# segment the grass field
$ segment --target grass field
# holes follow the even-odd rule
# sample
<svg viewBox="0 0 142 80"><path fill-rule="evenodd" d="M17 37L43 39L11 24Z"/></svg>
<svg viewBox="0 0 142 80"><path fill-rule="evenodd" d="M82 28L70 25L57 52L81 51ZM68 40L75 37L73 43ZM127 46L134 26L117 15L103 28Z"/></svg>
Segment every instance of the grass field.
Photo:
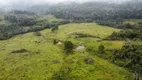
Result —
<svg viewBox="0 0 142 80"><path fill-rule="evenodd" d="M63 25L59 26L59 30L54 34L50 34L50 31L48 30L43 31L44 35L45 33L46 35L47 36L55 38L54 37L65 39L68 38L69 35L75 32L85 33L88 34L101 37L102 38L104 38L108 36L113 32L115 31L116 32L121 31L118 29L116 29L104 26L97 25L96 23L70 23L72 24ZM51 36L52 35L54 36Z"/></svg>
<svg viewBox="0 0 142 80"><path fill-rule="evenodd" d="M61 45L53 45L53 39L58 39L63 41L68 40L72 41L72 42L78 46L81 42L82 43L88 47L92 47L96 50L100 44L104 44L107 50L108 49L112 49L117 48L115 49L121 48L124 43L124 41L98 41L101 39L85 37L87 38L75 38L69 37L69 35L75 32L79 32L88 34L96 36L98 36L102 39L108 36L113 32L116 31L116 32L121 30L117 29L116 29L104 26L101 26L94 23L83 23L79 24L75 23L70 23L72 24L68 24L59 26L59 30L58 31L53 33L50 29L48 29L41 31L42 36L35 36L33 32L21 35L18 35L8 40L6 40L0 41L0 80L49 80L53 79L54 80L53 77L57 77L61 78L61 77L65 80L130 80L131 73L126 70L111 63L103 59L89 53L85 50L77 51L72 54L68 55L64 53L63 48L63 44ZM91 64L86 64L83 59L88 58L88 57L93 59L95 63ZM28 51L21 53L11 53L12 51L17 49L25 49ZM55 74L61 75L59 76L55 76ZM40 41L37 44L36 41ZM55 80L59 80L61 79L57 79Z"/></svg>

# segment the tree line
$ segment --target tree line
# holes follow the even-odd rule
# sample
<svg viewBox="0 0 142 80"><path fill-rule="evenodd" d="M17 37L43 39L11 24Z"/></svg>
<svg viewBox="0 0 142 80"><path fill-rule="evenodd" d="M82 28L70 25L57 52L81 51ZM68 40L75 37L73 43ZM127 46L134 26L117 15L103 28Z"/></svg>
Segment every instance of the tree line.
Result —
<svg viewBox="0 0 142 80"><path fill-rule="evenodd" d="M14 35L21 34L29 32L34 32L42 30L48 28L52 28L52 27L54 28L55 26L55 30L59 25L70 23L70 21L66 20L61 21L54 23L55 22L50 22L46 20L40 20L36 19L38 18L37 16L39 15L30 15L25 12L16 11L16 14L13 14L9 13L2 17L5 17L1 20L5 22L5 23L0 24L0 40L3 40L8 39L14 36ZM53 30L54 32L54 29Z"/></svg>

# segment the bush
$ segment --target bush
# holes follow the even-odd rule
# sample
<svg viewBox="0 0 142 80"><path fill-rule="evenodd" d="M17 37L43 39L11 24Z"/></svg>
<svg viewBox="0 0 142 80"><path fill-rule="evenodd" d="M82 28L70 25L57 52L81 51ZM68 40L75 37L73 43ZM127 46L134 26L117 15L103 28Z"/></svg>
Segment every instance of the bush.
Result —
<svg viewBox="0 0 142 80"><path fill-rule="evenodd" d="M101 44L98 49L99 49L99 53L105 53L105 49L104 45Z"/></svg>
<svg viewBox="0 0 142 80"><path fill-rule="evenodd" d="M137 23L140 25L142 25L142 22Z"/></svg>
<svg viewBox="0 0 142 80"><path fill-rule="evenodd" d="M132 29L136 28L136 25L130 24L131 23L128 23L124 24L120 24L116 26L116 28L125 29Z"/></svg>
<svg viewBox="0 0 142 80"><path fill-rule="evenodd" d="M0 22L1 21L4 19L0 18Z"/></svg>
<svg viewBox="0 0 142 80"><path fill-rule="evenodd" d="M90 64L94 63L94 62L93 58L87 57L89 58L85 58L84 61L86 64Z"/></svg>
<svg viewBox="0 0 142 80"><path fill-rule="evenodd" d="M71 34L76 36L74 37L77 38L81 38L86 37L99 38L100 40L100 37L91 35L89 34L77 32Z"/></svg>
<svg viewBox="0 0 142 80"><path fill-rule="evenodd" d="M64 50L67 52L72 52L72 51L74 47L73 43L70 41L65 41L64 44Z"/></svg>
<svg viewBox="0 0 142 80"><path fill-rule="evenodd" d="M33 35L37 36L41 36L41 33L38 31L33 33L35 34Z"/></svg>
<svg viewBox="0 0 142 80"><path fill-rule="evenodd" d="M119 20L113 20L109 19L111 20L96 20L96 23L100 25L109 26L114 27L119 24L121 24L121 20L117 19Z"/></svg>
<svg viewBox="0 0 142 80"><path fill-rule="evenodd" d="M68 20L63 20L65 21L61 21L59 24L61 25L70 23L70 21Z"/></svg>
<svg viewBox="0 0 142 80"><path fill-rule="evenodd" d="M15 50L14 50L10 53L20 53L29 52L25 49L17 49Z"/></svg>
<svg viewBox="0 0 142 80"><path fill-rule="evenodd" d="M52 28L51 31L54 32L58 30L58 26L56 26Z"/></svg>
<svg viewBox="0 0 142 80"><path fill-rule="evenodd" d="M58 42L58 40L56 39L55 40L54 38L53 43L55 46Z"/></svg>
<svg viewBox="0 0 142 80"><path fill-rule="evenodd" d="M63 71L60 71L54 74L53 75L51 79L52 80L70 80L67 73L66 72L62 70Z"/></svg>
<svg viewBox="0 0 142 80"><path fill-rule="evenodd" d="M18 25L21 26L32 26L37 24L37 22L35 18L19 18L18 21Z"/></svg>

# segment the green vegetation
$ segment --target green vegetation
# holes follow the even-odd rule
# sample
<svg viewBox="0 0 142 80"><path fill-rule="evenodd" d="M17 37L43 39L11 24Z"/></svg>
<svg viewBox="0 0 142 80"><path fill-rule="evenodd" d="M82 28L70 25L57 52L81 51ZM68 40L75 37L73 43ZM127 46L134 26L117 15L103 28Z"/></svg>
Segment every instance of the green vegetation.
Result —
<svg viewBox="0 0 142 80"><path fill-rule="evenodd" d="M135 71L133 72L138 72L140 76L142 72L141 69L141 67L142 63L141 65L142 60L141 55L142 55L141 50L141 45L125 45L121 48L123 49L117 50L116 49L113 53L114 57L114 61L113 59L114 63L115 63L119 65L127 67L133 70Z"/></svg>
<svg viewBox="0 0 142 80"><path fill-rule="evenodd" d="M60 25L70 23L65 20L55 18L53 15L37 15L33 13L34 14L28 14L31 12L27 13L29 12L21 12L23 11L19 12L17 11L14 13L4 13L6 14L2 15L2 18L0 22L1 23L0 26L0 39L3 40L8 39L14 36L14 35L21 34L29 32L34 32L42 30L48 28L54 27L53 30L53 31L57 30L58 26Z"/></svg>
<svg viewBox="0 0 142 80"><path fill-rule="evenodd" d="M99 49L99 53L104 53L105 52L105 48L104 45L101 44L98 49Z"/></svg>
<svg viewBox="0 0 142 80"><path fill-rule="evenodd" d="M142 74L142 55L141 48L142 46L140 45L125 45L121 48L123 49L117 50L116 49L113 53L113 62L118 65L122 65L120 66L126 67L133 71L134 75L135 75L135 79L138 80L139 80Z"/></svg>
<svg viewBox="0 0 142 80"><path fill-rule="evenodd" d="M33 35L37 36L41 36L42 34L38 31L33 33L35 34Z"/></svg>
<svg viewBox="0 0 142 80"><path fill-rule="evenodd" d="M1 74L0 79L7 79L11 80L12 79L17 80L22 79L26 80L28 79L33 80L46 79L51 80L49 79L58 80L58 79L65 80L63 79L72 80L99 80L97 79L106 80L104 79L113 80L130 80L131 78L131 73L125 69L121 67L119 67L102 58L98 57L90 52L86 50L91 49L94 51L98 51L98 47L102 44L105 46L105 50L110 49L120 49L123 45L124 41L106 41L100 40L104 38L105 38L115 31L117 32L121 30L117 29L116 29L104 26L101 26L94 23L80 23L82 24L73 23L71 24L68 24L59 26L59 28L56 33L52 33L50 28L42 31L40 31L40 36L35 35L35 32L28 33L23 35L18 35L8 40L1 40L0 43L0 67L1 65L0 70ZM71 41L72 44L75 44L74 48L80 45L81 44L85 45L86 49L80 51L76 51L72 54L67 56L64 52L64 44L56 45L53 44L54 39L62 41ZM87 37L83 37L77 38L71 37L73 32L78 32L95 36L99 36L100 38ZM11 53L12 51L17 52L15 53ZM38 40L41 43L37 43ZM105 31L108 30L108 32ZM71 49L73 48L72 46Z"/></svg>
<svg viewBox="0 0 142 80"><path fill-rule="evenodd" d="M122 25L120 26L119 24L119 28L123 27L121 28L125 28L125 29L119 32L113 32L108 38L108 39L115 40L128 40L126 39L135 40L142 40L142 26L141 28L142 25L140 24L140 20L132 20L130 19L131 20L126 20L124 21L124 25ZM132 22L133 21L133 24Z"/></svg>
<svg viewBox="0 0 142 80"><path fill-rule="evenodd" d="M138 40L138 39L141 40L142 38L142 34L134 31L128 30L124 30L126 31L114 32L110 35L108 39L117 40L127 40L125 39Z"/></svg>
<svg viewBox="0 0 142 80"><path fill-rule="evenodd" d="M129 24L127 23L135 25L139 24L142 20L142 19L126 19L125 21L124 19L124 24Z"/></svg>
<svg viewBox="0 0 142 80"><path fill-rule="evenodd" d="M68 54L68 52L72 52L74 47L73 43L70 41L65 41L64 44L64 49Z"/></svg>
<svg viewBox="0 0 142 80"><path fill-rule="evenodd" d="M62 19L66 19L75 23L81 23L86 22L90 23L91 22L95 22L102 25L108 26L115 27L119 28L121 25L121 28L124 28L125 24L124 26L123 21L126 23L128 22L124 20L133 19L142 19L141 12L142 11L141 7L142 2L138 0L136 1L131 1L125 2L121 4L117 4L117 5L113 3L112 4L108 3L100 2L88 2L80 4L78 3L61 4L53 5L47 5L49 4L42 6L44 5L38 5L31 8L31 11L35 12L39 12L43 11L43 13L50 14L51 14L57 17L58 18ZM129 21L132 23L133 23L133 21ZM134 21L137 22L138 22L138 20ZM135 6L136 5L138 6Z"/></svg>
<svg viewBox="0 0 142 80"><path fill-rule="evenodd" d="M104 38L105 38L110 35L111 35L111 33L115 31L115 32L119 32L121 30L113 28L112 28L105 26L98 25L95 23L72 23L70 24L59 26L59 30L57 32L54 36L55 37L65 39L70 37L74 37L73 38L77 35L75 34L74 36L74 33L79 33L84 35L85 34L95 36L103 39Z"/></svg>
<svg viewBox="0 0 142 80"><path fill-rule="evenodd" d="M75 3L48 5L36 5L30 8L25 11L15 10L0 12L0 80L141 80L142 78L142 40L142 17L141 13L142 11L141 7L142 2L130 1L118 4L98 2Z"/></svg>
<svg viewBox="0 0 142 80"><path fill-rule="evenodd" d="M57 31L58 30L58 26L54 26L51 30L53 32Z"/></svg>

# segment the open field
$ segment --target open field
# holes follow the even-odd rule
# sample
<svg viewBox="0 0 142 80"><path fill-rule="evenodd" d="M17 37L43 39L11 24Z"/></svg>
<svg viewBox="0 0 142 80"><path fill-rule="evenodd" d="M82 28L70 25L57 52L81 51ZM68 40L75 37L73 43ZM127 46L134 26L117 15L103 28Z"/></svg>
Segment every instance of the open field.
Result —
<svg viewBox="0 0 142 80"><path fill-rule="evenodd" d="M43 31L44 34L46 34L46 36L52 37L65 39L69 37L69 35L76 32L80 33L84 33L100 37L100 38L104 38L108 36L113 32L117 32L121 30L109 27L97 25L96 23L70 23L72 24L63 25L59 26L59 30L54 34L50 34L50 31L48 30ZM54 35L55 36L50 36L50 35Z"/></svg>

